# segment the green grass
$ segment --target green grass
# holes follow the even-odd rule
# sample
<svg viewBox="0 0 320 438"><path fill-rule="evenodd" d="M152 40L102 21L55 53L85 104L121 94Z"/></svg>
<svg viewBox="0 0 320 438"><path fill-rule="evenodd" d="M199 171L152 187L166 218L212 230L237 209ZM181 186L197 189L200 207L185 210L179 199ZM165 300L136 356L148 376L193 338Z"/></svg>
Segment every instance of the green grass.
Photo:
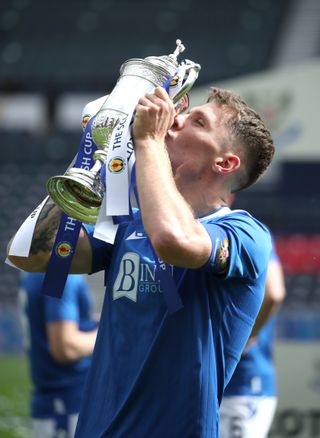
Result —
<svg viewBox="0 0 320 438"><path fill-rule="evenodd" d="M31 388L27 359L22 355L17 355L13 356L0 356L0 438L31 438L29 410L29 396Z"/></svg>

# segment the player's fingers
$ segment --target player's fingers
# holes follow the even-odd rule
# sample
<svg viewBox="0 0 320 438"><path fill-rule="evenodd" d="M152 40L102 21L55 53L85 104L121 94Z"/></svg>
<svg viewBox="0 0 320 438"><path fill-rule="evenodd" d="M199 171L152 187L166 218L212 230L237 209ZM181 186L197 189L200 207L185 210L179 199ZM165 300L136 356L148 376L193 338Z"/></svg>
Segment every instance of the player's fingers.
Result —
<svg viewBox="0 0 320 438"><path fill-rule="evenodd" d="M171 103L171 100L166 90L162 87L156 87L154 90L154 95L166 101L170 101Z"/></svg>

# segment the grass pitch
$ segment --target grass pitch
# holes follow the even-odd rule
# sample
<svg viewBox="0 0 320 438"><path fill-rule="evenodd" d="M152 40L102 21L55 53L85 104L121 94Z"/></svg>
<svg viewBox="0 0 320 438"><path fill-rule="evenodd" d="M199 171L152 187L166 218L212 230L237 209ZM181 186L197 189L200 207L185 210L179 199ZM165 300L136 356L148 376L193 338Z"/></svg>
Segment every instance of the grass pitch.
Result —
<svg viewBox="0 0 320 438"><path fill-rule="evenodd" d="M29 397L31 386L29 375L28 362L26 357L22 355L16 355L12 356L0 356L0 438L31 438L30 420L29 413Z"/></svg>

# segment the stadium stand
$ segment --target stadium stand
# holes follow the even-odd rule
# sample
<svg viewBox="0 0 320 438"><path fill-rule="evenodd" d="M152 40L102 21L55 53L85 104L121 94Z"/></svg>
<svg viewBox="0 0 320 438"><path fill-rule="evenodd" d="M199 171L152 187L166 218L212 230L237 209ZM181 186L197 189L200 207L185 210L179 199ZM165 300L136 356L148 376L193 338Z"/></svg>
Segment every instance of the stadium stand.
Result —
<svg viewBox="0 0 320 438"><path fill-rule="evenodd" d="M288 0L233 1L226 3L207 0L200 3L183 0L151 2L146 0L120 0L116 1L91 0L44 2L40 0L10 0L0 3L0 73L0 88L12 88L58 94L67 91L98 91L112 87L118 76L120 65L128 58L167 54L174 50L176 37L182 39L187 48L186 57L200 63L203 67L199 80L199 84L259 71L268 67L284 20L292 2Z"/></svg>

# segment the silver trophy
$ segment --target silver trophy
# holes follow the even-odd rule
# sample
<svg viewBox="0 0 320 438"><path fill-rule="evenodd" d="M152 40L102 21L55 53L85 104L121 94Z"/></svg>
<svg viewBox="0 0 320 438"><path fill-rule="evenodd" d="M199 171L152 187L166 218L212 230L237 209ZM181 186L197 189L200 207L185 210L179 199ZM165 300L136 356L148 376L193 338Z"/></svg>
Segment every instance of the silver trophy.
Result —
<svg viewBox="0 0 320 438"><path fill-rule="evenodd" d="M184 77L180 87L172 99L176 105L191 88L198 76L201 66L187 59L180 65L177 60L178 55L183 52L185 48L181 41L177 39L174 53L163 56L150 56L144 59L134 58L127 61L120 67L120 76L114 88L97 113L92 125L92 134L94 141L98 148L93 156L95 162L92 168L88 170L73 167L68 169L65 174L51 177L47 183L47 189L50 196L57 205L68 215L82 222L95 224L97 219L104 194L104 190L100 173L101 168L106 161L110 139L114 129L125 116L133 113L140 97L149 92L158 86L162 86L175 77L179 69L183 66Z"/></svg>

